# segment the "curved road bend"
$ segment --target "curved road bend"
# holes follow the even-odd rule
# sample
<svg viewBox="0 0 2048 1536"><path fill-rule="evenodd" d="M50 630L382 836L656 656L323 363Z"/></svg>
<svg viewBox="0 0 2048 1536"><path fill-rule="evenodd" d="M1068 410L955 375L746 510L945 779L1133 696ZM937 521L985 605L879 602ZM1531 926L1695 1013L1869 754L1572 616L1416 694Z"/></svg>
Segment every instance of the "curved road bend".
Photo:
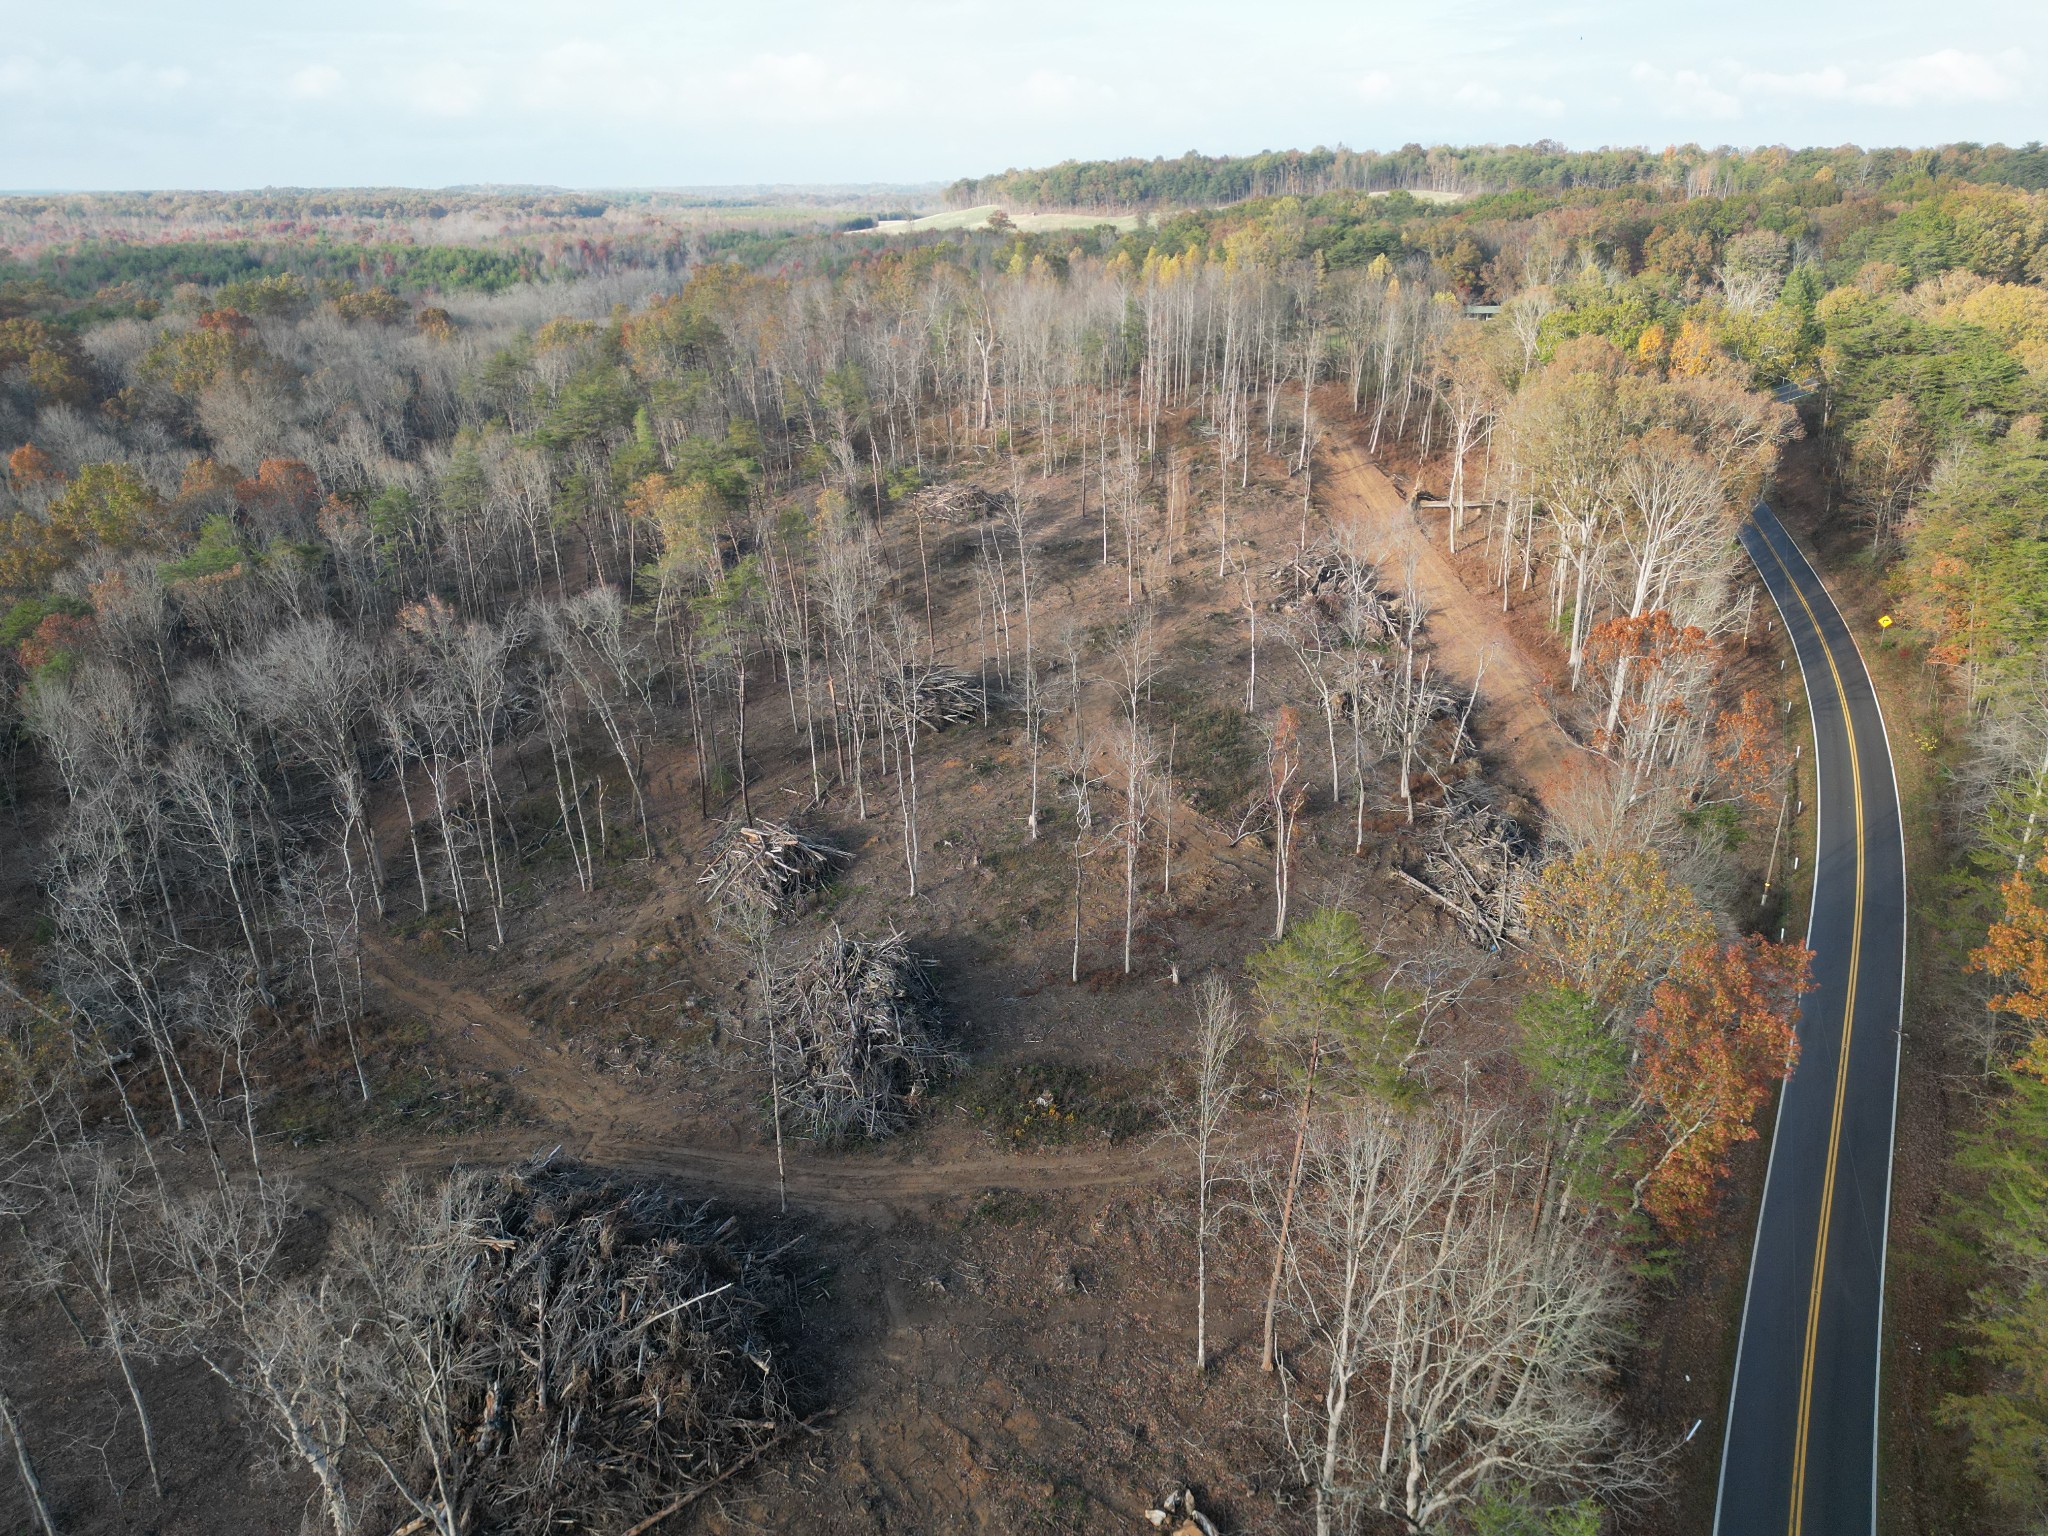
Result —
<svg viewBox="0 0 2048 1536"><path fill-rule="evenodd" d="M1816 572L1769 509L1760 504L1740 534L1792 637L1810 702L1816 748L1818 851L1807 945L1813 950L1813 989L1801 999L1799 1064L1781 1095L1754 1249L1729 1406L1715 1521L1716 1536L1872 1536L1875 1518L1881 1313L1899 1054L1905 939L1904 860L1899 806L1884 722L1856 643Z"/></svg>

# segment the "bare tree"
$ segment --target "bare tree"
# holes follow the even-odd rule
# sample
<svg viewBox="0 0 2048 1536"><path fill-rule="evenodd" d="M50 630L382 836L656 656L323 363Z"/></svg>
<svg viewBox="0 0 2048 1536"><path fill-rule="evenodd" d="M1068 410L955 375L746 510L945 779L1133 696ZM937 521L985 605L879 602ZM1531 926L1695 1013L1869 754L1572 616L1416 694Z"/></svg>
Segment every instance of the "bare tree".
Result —
<svg viewBox="0 0 2048 1536"><path fill-rule="evenodd" d="M1280 618L1276 626L1285 647L1295 659L1312 696L1318 700L1325 721L1333 805L1343 804L1342 780L1338 754L1336 724L1342 690L1337 677L1343 662L1338 637L1316 608Z"/></svg>
<svg viewBox="0 0 2048 1536"><path fill-rule="evenodd" d="M1399 790L1410 825L1416 820L1413 788L1414 772L1426 729L1447 707L1448 698L1431 684L1431 660L1425 655L1418 667L1422 629L1429 613L1417 576L1417 558L1411 555L1405 566L1400 640L1402 664L1396 715L1400 771Z"/></svg>
<svg viewBox="0 0 2048 1536"><path fill-rule="evenodd" d="M307 992L312 1001L315 1035L339 1021L347 1039L359 1093L365 1103L371 1097L357 1027L363 1012L364 984L360 917L330 866L302 850L285 860L275 899L280 927L298 933L303 949Z"/></svg>
<svg viewBox="0 0 2048 1536"><path fill-rule="evenodd" d="M1275 887L1275 940L1285 935L1290 895L1294 843L1298 835L1298 821L1307 793L1301 782L1300 720L1291 706L1283 706L1265 727L1266 749L1266 795L1272 817Z"/></svg>
<svg viewBox="0 0 2048 1536"><path fill-rule="evenodd" d="M1910 504L1935 462L1927 433L1908 397L1896 394L1879 403L1851 435L1843 471L1844 485L1871 528L1873 550L1881 559L1890 554Z"/></svg>
<svg viewBox="0 0 2048 1536"><path fill-rule="evenodd" d="M1124 851L1125 881L1123 972L1130 973L1137 906L1138 858L1156 789L1153 767L1156 761L1156 749L1141 715L1160 665L1158 638L1150 610L1145 610L1117 636L1111 647L1116 686L1122 706L1120 717L1122 728L1116 751L1123 784L1124 811L1117 828Z"/></svg>
<svg viewBox="0 0 2048 1536"><path fill-rule="evenodd" d="M1192 1104L1184 1106L1177 1124L1194 1148L1197 1202L1196 1223L1196 1323L1195 1366L1199 1375L1207 1368L1208 1250L1215 1224L1214 1189L1218 1179L1218 1145L1223 1125L1244 1083L1235 1073L1235 1056L1247 1038L1248 1029L1229 986L1217 977L1204 978L1196 997L1195 1066Z"/></svg>
<svg viewBox="0 0 2048 1536"><path fill-rule="evenodd" d="M281 1278L279 1254L297 1212L289 1186L274 1180L223 1180L215 1192L170 1204L155 1243L156 1253L172 1277L158 1297L155 1328L167 1343L190 1350L224 1383L250 1400L290 1452L314 1478L324 1512L336 1536L353 1536L359 1500L344 1461L351 1428L346 1401L337 1389L337 1341L351 1330L327 1314L337 1299L321 1285L290 1285Z"/></svg>
<svg viewBox="0 0 2048 1536"><path fill-rule="evenodd" d="M1026 742L1029 757L1030 799L1027 826L1030 838L1035 841L1039 832L1040 754L1043 705L1040 695L1041 683L1035 650L1029 541L1026 526L1026 506L1021 480L1013 457L1012 491L1004 507L1017 550L1024 631L1024 684L1022 696Z"/></svg>
<svg viewBox="0 0 2048 1536"><path fill-rule="evenodd" d="M293 757L315 770L334 798L341 817L336 846L341 853L351 902L359 906L357 850L361 852L371 900L381 914L384 908L381 868L368 819L366 787L354 733L368 706L371 672L368 654L359 642L325 618L301 622L277 633L256 657L240 665L243 688L273 732L289 746Z"/></svg>
<svg viewBox="0 0 2048 1536"><path fill-rule="evenodd" d="M250 867L256 858L245 810L247 788L231 766L188 739L173 747L165 765L165 777L174 810L173 824L193 850L211 861L228 891L250 960L251 974L260 981L266 966L256 935L256 876Z"/></svg>
<svg viewBox="0 0 2048 1536"><path fill-rule="evenodd" d="M1063 792L1073 806L1074 830L1071 848L1074 870L1070 980L1078 983L1082 933L1085 861L1092 851L1090 840L1094 829L1093 790L1100 781L1092 775L1082 709L1083 679L1079 638L1070 624L1063 636L1069 691L1069 716L1071 728L1060 776Z"/></svg>
<svg viewBox="0 0 2048 1536"><path fill-rule="evenodd" d="M165 1494L153 1426L135 1369L148 1347L137 1318L136 1273L130 1226L139 1209L135 1170L113 1145L96 1141L54 1148L36 1183L36 1203L20 1222L30 1264L39 1282L77 1323L69 1295L81 1295L98 1325L95 1342L113 1357L133 1407L152 1486L159 1500Z"/></svg>
<svg viewBox="0 0 2048 1536"><path fill-rule="evenodd" d="M1442 1529L1456 1510L1483 1494L1526 1483L1628 1501L1653 1491L1659 1458L1628 1433L1606 1387L1628 1312L1624 1278L1593 1241L1538 1242L1513 1201L1519 1166L1483 1113L1462 1106L1403 1122L1371 1112L1352 1115L1315 1138L1298 1199L1291 1302L1320 1345L1311 1368L1322 1378L1312 1435L1295 1439L1305 1475L1314 1490L1318 1533L1336 1532L1365 1511L1393 1517L1416 1534Z"/></svg>
<svg viewBox="0 0 2048 1536"><path fill-rule="evenodd" d="M656 853L638 769L635 733L628 729L626 710L635 696L635 653L626 632L623 600L615 589L600 586L563 602L537 609L537 623L543 641L558 666L573 680L585 706L597 717L628 782L648 858Z"/></svg>
<svg viewBox="0 0 2048 1536"><path fill-rule="evenodd" d="M34 1515L45 1536L58 1536L58 1530L22 1434L19 1415L12 1401L4 1391L0 1391L0 1436L10 1443L20 1479Z"/></svg>

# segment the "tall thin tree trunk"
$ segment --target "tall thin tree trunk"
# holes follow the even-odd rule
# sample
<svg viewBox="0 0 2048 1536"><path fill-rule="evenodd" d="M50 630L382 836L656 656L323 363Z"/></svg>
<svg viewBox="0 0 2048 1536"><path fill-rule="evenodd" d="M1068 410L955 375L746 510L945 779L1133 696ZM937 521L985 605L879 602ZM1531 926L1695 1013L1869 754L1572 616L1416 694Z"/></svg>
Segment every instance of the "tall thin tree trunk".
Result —
<svg viewBox="0 0 2048 1536"><path fill-rule="evenodd" d="M18 1417L11 1400L0 1391L0 1432L12 1443L18 1472L31 1507L45 1536L59 1536L40 1482L21 1434Z"/></svg>
<svg viewBox="0 0 2048 1536"><path fill-rule="evenodd" d="M1319 1036L1312 1044L1309 1064L1276 1243L1275 1254L1264 1310L1261 1371L1272 1372L1276 1364L1276 1334L1278 1298L1284 1273L1293 1211L1301 1175L1322 1043Z"/></svg>

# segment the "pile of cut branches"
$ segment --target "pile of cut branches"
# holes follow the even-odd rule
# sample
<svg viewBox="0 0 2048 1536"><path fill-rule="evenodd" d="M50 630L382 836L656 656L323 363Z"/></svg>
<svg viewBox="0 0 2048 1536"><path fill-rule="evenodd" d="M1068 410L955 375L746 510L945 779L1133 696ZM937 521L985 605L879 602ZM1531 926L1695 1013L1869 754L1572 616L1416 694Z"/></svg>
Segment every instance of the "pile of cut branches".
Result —
<svg viewBox="0 0 2048 1536"><path fill-rule="evenodd" d="M850 938L836 927L821 946L803 961L770 972L766 982L771 1062L783 1123L798 1134L817 1139L888 1136L903 1125L926 1089L952 1065L954 1056L941 1040L938 1000L928 975L929 964L912 955L899 931L874 939Z"/></svg>
<svg viewBox="0 0 2048 1536"><path fill-rule="evenodd" d="M967 482L951 482L929 486L915 494L914 509L919 515L940 523L968 525L1006 514L1011 499L1007 492L995 491Z"/></svg>
<svg viewBox="0 0 2048 1536"><path fill-rule="evenodd" d="M885 679L892 709L909 709L920 728L933 731L985 719L990 700L984 678L959 668L943 665L906 665L898 677Z"/></svg>
<svg viewBox="0 0 2048 1536"><path fill-rule="evenodd" d="M763 1338L770 1259L731 1242L735 1223L658 1186L622 1182L572 1164L543 1160L492 1176L458 1175L444 1191L425 1195L413 1243L398 1231L392 1262L402 1270L410 1252L437 1250L443 1230L473 1256L464 1285L441 1292L454 1300L452 1311L412 1320L423 1350L444 1351L451 1373L450 1449L424 1487L443 1486L456 1471L466 1472L452 1528L537 1536L564 1528L620 1530L737 1472L795 1427L783 1370Z"/></svg>
<svg viewBox="0 0 2048 1536"><path fill-rule="evenodd" d="M1326 544L1314 546L1275 569L1272 578L1279 592L1277 606L1280 611L1319 621L1347 632L1359 644L1395 639L1401 631L1402 604L1398 595L1381 589L1377 567Z"/></svg>
<svg viewBox="0 0 2048 1536"><path fill-rule="evenodd" d="M764 821L750 824L735 822L719 837L711 859L697 878L707 903L726 918L757 914L772 918L787 915L802 905L806 897L828 883L834 863L851 857L845 852L782 823Z"/></svg>
<svg viewBox="0 0 2048 1536"><path fill-rule="evenodd" d="M1422 818L1420 855L1408 869L1395 869L1395 876L1452 914L1473 943L1490 950L1528 938L1521 900L1533 861L1533 846L1517 821L1501 813L1465 786L1459 786L1437 804L1418 807Z"/></svg>

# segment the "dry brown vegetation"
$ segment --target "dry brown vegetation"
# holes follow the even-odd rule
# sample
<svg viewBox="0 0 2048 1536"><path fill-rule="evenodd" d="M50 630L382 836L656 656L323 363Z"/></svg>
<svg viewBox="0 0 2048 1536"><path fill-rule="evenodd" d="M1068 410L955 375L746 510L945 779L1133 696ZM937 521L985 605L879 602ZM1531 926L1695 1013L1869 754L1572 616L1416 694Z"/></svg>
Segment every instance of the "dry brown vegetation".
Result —
<svg viewBox="0 0 2048 1536"><path fill-rule="evenodd" d="M488 415L403 475L360 437L324 459L324 502L250 498L230 564L174 581L135 550L79 573L96 629L21 693L33 743L13 845L41 871L6 988L24 1252L47 1246L59 1206L106 1211L100 1243L145 1256L105 1275L44 1253L42 1290L0 1312L0 1389L48 1410L19 1433L65 1530L526 1530L558 1517L609 1530L1111 1529L1184 1484L1225 1530L1462 1529L1480 1502L1618 1511L1641 1529L1699 1393L1631 1383L1630 1319L1674 1294L1639 1276L1645 1217L1583 1150L1568 1096L1544 1097L1514 1017L1537 948L1521 900L1551 850L1639 843L1705 890L1747 878L1694 809L1726 788L1715 745L1725 680L1666 660L1602 667L1591 617L1668 586L1705 615L1729 579L1694 546L1638 551L1619 516L1552 519L1532 477L1565 451L1534 416L1619 391L1636 415L1596 424L1608 468L1688 410L1771 434L1731 380L1671 382L1589 354L1560 382L1497 373L1489 412L1447 403L1447 363L1473 335L1384 274L1320 291L1311 270L1151 284L1151 331L1123 372L1084 377L1083 322L1121 292L1108 275L1003 289L1002 314L948 276L944 359L901 391L828 356L739 358L784 291L729 271L616 319L557 315L442 402ZM1349 916L1358 991L1290 1036L1288 1000L1244 987L1247 960L1329 910ZM1454 490L1450 556L1362 447L1371 442ZM1344 304L1360 337L1350 393L1314 390ZM1486 482L1478 423L1514 414L1529 449ZM230 380L198 402L258 440L264 406ZM589 429L605 368L648 402ZM308 530L326 542L317 582L278 553ZM91 1154L99 1206L58 1180ZM727 398L691 394L716 352ZM1624 1030L1656 973L1611 1006ZM144 1490L144 1422L165 1487ZM761 410L802 395L803 425Z"/></svg>

